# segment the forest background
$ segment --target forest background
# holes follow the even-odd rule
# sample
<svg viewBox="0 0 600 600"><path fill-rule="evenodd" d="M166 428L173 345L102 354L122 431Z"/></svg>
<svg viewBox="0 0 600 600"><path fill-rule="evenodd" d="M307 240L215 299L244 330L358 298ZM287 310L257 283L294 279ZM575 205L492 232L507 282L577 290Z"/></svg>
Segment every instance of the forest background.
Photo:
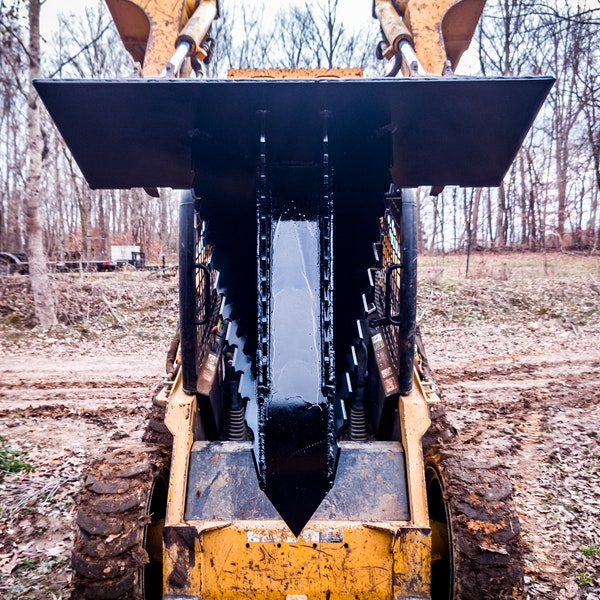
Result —
<svg viewBox="0 0 600 600"><path fill-rule="evenodd" d="M552 75L557 81L501 187L490 189L447 188L438 196L429 196L429 189L419 189L420 251L436 253L474 249L573 249L596 253L600 243L598 208L600 181L600 6L599 0L488 0L462 72L487 76ZM134 64L124 49L103 2L87 2L87 8L71 14L67 4L55 28L43 29L47 1L0 0L0 252L31 254L32 234L28 220L38 201L42 251L48 259L107 259L111 245L128 244L139 245L150 261L176 263L178 193L161 189L160 198L151 198L141 190L90 190L47 113L40 106L30 84L31 77L76 78L111 78L132 76ZM367 76L381 76L387 67L374 56L381 35L376 20L369 18L357 26L357 4L338 0L309 0L283 3L277 12L260 3L221 2L221 13L213 32L216 44L213 60L205 70L205 77L225 77L229 68L264 67L363 67ZM32 121L34 108L40 113L38 131ZM37 31L41 19L42 35Z"/></svg>

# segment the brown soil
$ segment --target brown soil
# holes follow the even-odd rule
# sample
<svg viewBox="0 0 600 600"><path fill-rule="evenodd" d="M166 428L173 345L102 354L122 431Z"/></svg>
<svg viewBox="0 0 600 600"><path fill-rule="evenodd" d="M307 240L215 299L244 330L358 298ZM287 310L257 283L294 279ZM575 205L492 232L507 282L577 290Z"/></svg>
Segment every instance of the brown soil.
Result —
<svg viewBox="0 0 600 600"><path fill-rule="evenodd" d="M526 551L526 587L529 598L600 600L600 291L600 269L597 258L571 260L561 255L541 265L542 257L478 258L468 280L464 278L464 259L427 259L421 269L421 295L419 312L429 360L446 404L449 419L473 455L490 446L506 461L513 481ZM73 542L73 499L79 488L83 465L113 445L140 441L153 390L163 374L165 352L174 329L175 281L150 279L145 275L96 279L62 285L59 276L55 281L64 296L86 284L102 301L82 319L48 333L23 328L23 319L10 316L24 313L25 297L15 291L14 307L3 297L5 320L0 322L0 433L9 447L27 452L20 458L35 469L7 475L0 485L0 598L67 598L70 550ZM525 270L524 261L535 261L537 272Z"/></svg>
<svg viewBox="0 0 600 600"><path fill-rule="evenodd" d="M442 390L450 421L475 455L487 446L493 446L509 466L515 490L526 553L526 579L530 598L585 598L591 600L600 597L600 551L595 551L600 541L600 371L599 329L577 334L567 331L535 333L516 327L497 328L488 326L477 330L456 332L442 330L429 340L428 352L435 366L436 380ZM509 339L512 351L495 354L493 341ZM483 352L480 346L484 339L491 349Z"/></svg>

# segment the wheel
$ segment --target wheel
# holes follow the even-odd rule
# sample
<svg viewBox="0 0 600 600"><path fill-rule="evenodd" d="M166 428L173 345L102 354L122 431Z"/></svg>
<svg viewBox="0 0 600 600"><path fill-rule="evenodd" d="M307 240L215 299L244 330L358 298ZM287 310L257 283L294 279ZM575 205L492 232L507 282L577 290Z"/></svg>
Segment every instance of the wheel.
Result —
<svg viewBox="0 0 600 600"><path fill-rule="evenodd" d="M424 448L428 507L432 534L432 600L470 600L523 598L523 560L519 534L520 528L513 502L511 484L501 463L492 456L470 458L473 449L463 447L443 424L447 424L442 408L438 406L433 425L434 435L424 441L435 437L436 443Z"/></svg>
<svg viewBox="0 0 600 600"><path fill-rule="evenodd" d="M173 437L165 424L165 420L167 404L156 400L157 395L162 391L164 385L160 384L154 391L152 405L148 411L145 430L142 437L142 441L146 443L163 445L168 450L172 449Z"/></svg>
<svg viewBox="0 0 600 600"><path fill-rule="evenodd" d="M168 460L160 447L151 445L125 447L111 450L88 468L84 487L77 499L77 516L78 534L72 554L73 579L71 599L76 600L160 600L162 596L162 531L166 514L168 482Z"/></svg>

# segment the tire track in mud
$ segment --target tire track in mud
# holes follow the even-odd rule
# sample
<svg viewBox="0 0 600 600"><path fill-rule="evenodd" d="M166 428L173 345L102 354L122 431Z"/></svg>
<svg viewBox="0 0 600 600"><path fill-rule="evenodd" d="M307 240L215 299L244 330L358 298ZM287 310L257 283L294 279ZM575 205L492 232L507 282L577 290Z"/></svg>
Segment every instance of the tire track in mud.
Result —
<svg viewBox="0 0 600 600"><path fill-rule="evenodd" d="M472 381L492 380L504 383L508 381L521 381L529 387L533 383L539 380L550 380L567 376L580 376L586 378L597 378L597 374L600 368L599 352L590 352L575 355L554 354L490 357L444 367L435 370L436 381L445 388L448 384L461 383Z"/></svg>
<svg viewBox="0 0 600 600"><path fill-rule="evenodd" d="M36 408L41 409L53 407L60 408L69 408L74 411L79 408L96 409L108 407L114 410L126 410L130 406L147 400L150 396L150 391L155 385L155 379L132 386L129 382L118 385L106 382L104 386L86 388L84 381L81 385L71 386L68 381L55 386L51 384L44 384L43 387L33 386L14 387L0 393L0 415L25 408Z"/></svg>
<svg viewBox="0 0 600 600"><path fill-rule="evenodd" d="M113 356L97 358L84 357L65 360L35 357L20 357L8 360L0 359L0 418L18 417L25 408L29 417L77 418L93 410L105 414L108 410L127 416L131 408L142 404L147 406L161 373L161 361L155 359L149 361L136 356Z"/></svg>
<svg viewBox="0 0 600 600"><path fill-rule="evenodd" d="M5 418L15 418L20 419L41 418L64 419L70 418L91 420L96 419L104 419L117 413L121 416L135 416L146 413L146 408L145 403L138 403L133 406L122 406L122 405L110 407L102 406L97 409L81 408L75 408L63 405L59 406L46 405L38 406L31 406L24 408L17 408L0 410L0 419Z"/></svg>
<svg viewBox="0 0 600 600"><path fill-rule="evenodd" d="M92 454L117 440L137 440L141 437L147 412L151 404L152 392L160 379L162 363L159 359L148 360L129 355L61 360L48 357L19 357L10 360L0 359L0 431L4 431L12 440L27 440L27 444L44 446L49 453L61 454L63 448L80 448Z"/></svg>
<svg viewBox="0 0 600 600"><path fill-rule="evenodd" d="M52 390L66 388L71 390L78 389L83 389L87 391L92 389L137 388L147 386L149 383L148 379L143 381L119 380L93 380L75 381L70 379L46 381L33 381L21 379L16 382L3 382L2 387L6 390Z"/></svg>

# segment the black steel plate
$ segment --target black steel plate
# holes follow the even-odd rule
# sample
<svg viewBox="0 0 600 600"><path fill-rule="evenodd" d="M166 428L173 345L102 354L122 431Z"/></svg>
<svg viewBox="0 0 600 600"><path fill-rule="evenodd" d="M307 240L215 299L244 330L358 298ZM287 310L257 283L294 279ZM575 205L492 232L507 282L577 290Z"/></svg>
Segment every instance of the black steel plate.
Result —
<svg viewBox="0 0 600 600"><path fill-rule="evenodd" d="M222 177L232 177L230 168L247 170L257 159L258 133L256 111L268 110L268 151L271 161L310 160L319 153L321 127L320 110L331 111L330 139L333 164L368 165L373 156L381 156L382 145L387 145L393 181L398 188L431 185L494 186L500 183L553 83L553 78L491 78L427 77L402 79L230 80L37 80L34 84L91 187L94 188L170 187L183 189L191 187L194 177L192 162L210 160L201 153L214 152L213 161L219 166L228 161ZM202 140L193 156L193 139Z"/></svg>
<svg viewBox="0 0 600 600"><path fill-rule="evenodd" d="M404 455L401 445L396 442L341 442L341 452L334 485L312 517L316 520L343 520L373 522L409 520L409 514ZM195 442L190 455L186 510L185 518L201 520L253 520L278 519L278 514L259 487L252 455L250 442Z"/></svg>

